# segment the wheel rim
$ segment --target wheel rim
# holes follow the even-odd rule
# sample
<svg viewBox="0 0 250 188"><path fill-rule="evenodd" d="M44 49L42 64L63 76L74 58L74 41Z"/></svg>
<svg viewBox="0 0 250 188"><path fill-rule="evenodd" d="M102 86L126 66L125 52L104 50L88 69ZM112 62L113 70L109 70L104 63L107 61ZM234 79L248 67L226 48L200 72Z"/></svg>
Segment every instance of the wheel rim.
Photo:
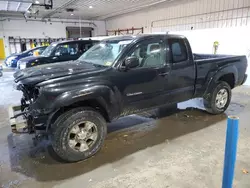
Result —
<svg viewBox="0 0 250 188"><path fill-rule="evenodd" d="M85 122L78 123L78 124L73 126L70 131L69 133L69 137L68 142L70 147L76 151L78 151L82 152L86 151L96 142L98 133L97 128L97 127L94 123L89 121L85 121Z"/></svg>
<svg viewBox="0 0 250 188"><path fill-rule="evenodd" d="M223 89L219 90L219 91L216 96L216 102L215 100L216 106L219 110L220 109L224 108L228 101L228 91L226 89Z"/></svg>

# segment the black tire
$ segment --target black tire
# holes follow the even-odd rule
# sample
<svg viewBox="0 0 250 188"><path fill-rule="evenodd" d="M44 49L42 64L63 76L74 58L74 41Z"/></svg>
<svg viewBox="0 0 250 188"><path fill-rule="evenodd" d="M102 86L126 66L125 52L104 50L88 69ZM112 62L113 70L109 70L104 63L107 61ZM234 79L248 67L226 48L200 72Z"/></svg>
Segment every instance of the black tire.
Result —
<svg viewBox="0 0 250 188"><path fill-rule="evenodd" d="M98 112L91 108L85 107L77 108L70 110L58 117L54 124L52 125L51 130L51 134L52 146L56 154L62 159L68 162L75 162L87 159L95 154L99 151L103 144L107 133L107 129L106 122L102 115ZM69 144L70 131L75 125L85 121L89 121L95 124L97 128L97 136L96 140L90 148L86 151L80 152L82 151L77 151L71 148Z"/></svg>
<svg viewBox="0 0 250 188"><path fill-rule="evenodd" d="M222 81L220 81L213 85L210 91L206 96L204 99L204 107L205 107L207 112L215 115L223 113L228 107L231 101L231 89L230 85L226 82ZM219 91L221 90L224 89L226 90L228 95L226 104L221 108L218 108L216 105L216 97Z"/></svg>

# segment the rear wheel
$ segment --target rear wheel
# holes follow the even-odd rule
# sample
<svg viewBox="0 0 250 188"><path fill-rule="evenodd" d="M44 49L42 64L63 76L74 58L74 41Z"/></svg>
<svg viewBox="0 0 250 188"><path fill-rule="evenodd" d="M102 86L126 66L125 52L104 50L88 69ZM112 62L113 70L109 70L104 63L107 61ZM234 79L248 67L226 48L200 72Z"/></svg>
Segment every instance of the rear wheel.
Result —
<svg viewBox="0 0 250 188"><path fill-rule="evenodd" d="M207 111L208 112L212 114L220 114L224 112L228 107L230 103L231 99L231 88L229 84L223 81L220 81L213 86L210 92L204 100L204 105Z"/></svg>
<svg viewBox="0 0 250 188"><path fill-rule="evenodd" d="M52 127L52 147L59 157L66 161L70 162L74 162L86 159L90 157L96 153L100 149L103 144L107 131L106 122L100 113L91 108L77 108L69 111L62 115L57 119Z"/></svg>

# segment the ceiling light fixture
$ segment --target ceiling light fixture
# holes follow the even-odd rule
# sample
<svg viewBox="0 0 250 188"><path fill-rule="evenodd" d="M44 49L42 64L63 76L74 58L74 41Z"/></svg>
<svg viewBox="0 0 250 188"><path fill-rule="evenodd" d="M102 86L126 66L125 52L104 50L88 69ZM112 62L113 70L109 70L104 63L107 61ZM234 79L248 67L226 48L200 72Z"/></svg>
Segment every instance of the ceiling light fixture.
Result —
<svg viewBox="0 0 250 188"><path fill-rule="evenodd" d="M40 2L39 1L35 1L35 4L40 4Z"/></svg>
<svg viewBox="0 0 250 188"><path fill-rule="evenodd" d="M94 6L89 6L90 9L94 8L92 7Z"/></svg>

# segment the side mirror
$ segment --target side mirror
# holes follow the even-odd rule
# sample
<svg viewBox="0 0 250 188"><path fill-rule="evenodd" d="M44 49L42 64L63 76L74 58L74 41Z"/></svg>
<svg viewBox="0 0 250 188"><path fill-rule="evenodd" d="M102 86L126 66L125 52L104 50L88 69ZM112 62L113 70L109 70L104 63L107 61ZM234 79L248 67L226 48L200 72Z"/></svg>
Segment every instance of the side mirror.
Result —
<svg viewBox="0 0 250 188"><path fill-rule="evenodd" d="M129 69L134 68L138 66L139 66L139 58L135 57L136 56L132 56L125 59L125 67Z"/></svg>
<svg viewBox="0 0 250 188"><path fill-rule="evenodd" d="M57 52L56 51L55 56L58 56L56 57L63 55L59 52Z"/></svg>
<svg viewBox="0 0 250 188"><path fill-rule="evenodd" d="M53 56L52 59L55 60L59 60L59 57L57 56Z"/></svg>

